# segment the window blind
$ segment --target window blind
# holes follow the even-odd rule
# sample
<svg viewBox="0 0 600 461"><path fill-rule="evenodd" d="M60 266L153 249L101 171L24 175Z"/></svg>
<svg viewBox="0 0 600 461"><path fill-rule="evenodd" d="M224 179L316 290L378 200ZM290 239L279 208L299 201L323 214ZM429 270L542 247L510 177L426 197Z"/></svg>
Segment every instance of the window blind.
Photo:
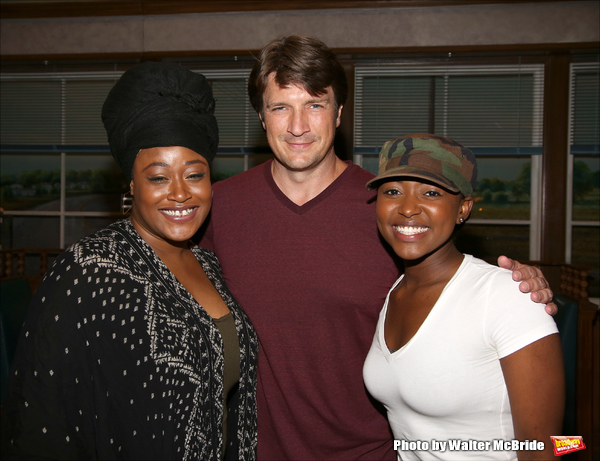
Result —
<svg viewBox="0 0 600 461"><path fill-rule="evenodd" d="M108 93L122 72L7 73L0 75L0 144L3 152L108 152L108 143L101 119L101 108ZM201 71L211 83L216 103L215 113L220 129L220 151L227 153L244 153L267 145L266 138L257 117L248 100L246 87L249 70Z"/></svg>
<svg viewBox="0 0 600 461"><path fill-rule="evenodd" d="M258 115L251 106L247 93L248 78L250 70L240 69L242 70L218 71L199 71L204 74L211 83L216 106L215 113L219 127L220 140L219 145L220 151L224 153L248 153L268 146L265 133L259 121Z"/></svg>
<svg viewBox="0 0 600 461"><path fill-rule="evenodd" d="M389 66L377 63L357 68L355 75L356 100L355 127L355 144L357 153L373 153L378 151L385 141L406 134L423 132L434 133L447 136L468 146L480 154L526 154L541 153L543 104L543 65L519 65L453 66L425 65L421 66L394 64Z"/></svg>
<svg viewBox="0 0 600 461"><path fill-rule="evenodd" d="M593 63L574 63L571 67L570 127L570 142L572 154L600 154L600 67L598 62Z"/></svg>

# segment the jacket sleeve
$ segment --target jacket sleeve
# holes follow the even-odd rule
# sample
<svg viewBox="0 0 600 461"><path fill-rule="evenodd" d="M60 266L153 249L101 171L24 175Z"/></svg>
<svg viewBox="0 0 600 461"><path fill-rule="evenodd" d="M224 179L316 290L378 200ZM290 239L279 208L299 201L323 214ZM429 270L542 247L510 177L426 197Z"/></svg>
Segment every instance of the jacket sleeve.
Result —
<svg viewBox="0 0 600 461"><path fill-rule="evenodd" d="M8 392L2 413L2 459L94 459L93 420L93 403L90 398L91 375L89 371L90 361L83 330L78 327L79 320L77 304L88 301L84 296L84 283L79 283L81 268L75 264L69 254L62 254L47 275L30 303L26 319L22 328L9 379Z"/></svg>

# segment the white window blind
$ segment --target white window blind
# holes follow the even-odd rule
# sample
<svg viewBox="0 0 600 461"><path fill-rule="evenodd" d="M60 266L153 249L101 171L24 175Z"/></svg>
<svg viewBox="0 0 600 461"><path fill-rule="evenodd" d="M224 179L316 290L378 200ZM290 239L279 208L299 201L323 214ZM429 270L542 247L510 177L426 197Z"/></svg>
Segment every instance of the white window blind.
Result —
<svg viewBox="0 0 600 461"><path fill-rule="evenodd" d="M355 76L356 97L355 130L355 147L358 154L375 152L388 140L409 133L428 132L447 136L468 146L479 153L508 154L522 154L541 153L543 102L543 66L535 65L421 66L379 63L357 68Z"/></svg>
<svg viewBox="0 0 600 461"><path fill-rule="evenodd" d="M600 69L599 62L593 63L574 63L571 67L570 125L570 142L572 154L600 154Z"/></svg>
<svg viewBox="0 0 600 461"><path fill-rule="evenodd" d="M107 145L106 135L100 117L102 105L108 92L121 73L109 72L85 72L85 73L3 74L1 78L1 94L0 98L1 126L0 138L3 151L9 150L46 152L51 151L71 150L86 151L94 146Z"/></svg>
<svg viewBox="0 0 600 461"><path fill-rule="evenodd" d="M108 143L101 119L101 109L106 96L122 72L90 72L60 73L7 73L1 75L0 112L1 117L0 140L2 151L57 152L73 152L108 151ZM216 103L215 113L220 129L220 151L239 153L268 145L257 116L248 100L246 87L249 70L209 71L201 71L211 83Z"/></svg>
<svg viewBox="0 0 600 461"><path fill-rule="evenodd" d="M251 153L257 150L266 149L268 144L257 114L250 104L247 92L249 69L223 71L199 70L211 83L216 104L215 114L219 127L220 140L219 145L220 153Z"/></svg>

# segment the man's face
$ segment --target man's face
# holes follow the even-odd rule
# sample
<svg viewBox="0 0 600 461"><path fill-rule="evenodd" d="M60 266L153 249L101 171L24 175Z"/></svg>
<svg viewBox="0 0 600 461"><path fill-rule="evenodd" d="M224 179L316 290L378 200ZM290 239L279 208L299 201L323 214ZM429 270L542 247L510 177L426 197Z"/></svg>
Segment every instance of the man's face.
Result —
<svg viewBox="0 0 600 461"><path fill-rule="evenodd" d="M278 162L291 171L305 171L316 167L329 155L335 155L333 145L336 129L340 125L341 106L336 110L334 94L331 87L327 87L325 94L318 96L312 96L302 87L295 85L281 87L274 81L274 74L270 74L263 98L263 112L260 117L263 126L266 131L269 144Z"/></svg>

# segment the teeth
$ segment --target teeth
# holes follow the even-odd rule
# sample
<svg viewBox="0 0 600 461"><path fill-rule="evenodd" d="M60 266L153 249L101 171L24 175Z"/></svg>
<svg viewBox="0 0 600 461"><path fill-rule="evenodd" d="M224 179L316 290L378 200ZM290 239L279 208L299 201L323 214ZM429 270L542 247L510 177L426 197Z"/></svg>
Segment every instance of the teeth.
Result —
<svg viewBox="0 0 600 461"><path fill-rule="evenodd" d="M178 210L162 210L162 212L171 216L180 217L189 215L193 210L193 208L186 208L188 209Z"/></svg>
<svg viewBox="0 0 600 461"><path fill-rule="evenodd" d="M422 227L402 226L394 226L394 229L398 232L404 235L413 235L425 232L429 229L426 227Z"/></svg>

